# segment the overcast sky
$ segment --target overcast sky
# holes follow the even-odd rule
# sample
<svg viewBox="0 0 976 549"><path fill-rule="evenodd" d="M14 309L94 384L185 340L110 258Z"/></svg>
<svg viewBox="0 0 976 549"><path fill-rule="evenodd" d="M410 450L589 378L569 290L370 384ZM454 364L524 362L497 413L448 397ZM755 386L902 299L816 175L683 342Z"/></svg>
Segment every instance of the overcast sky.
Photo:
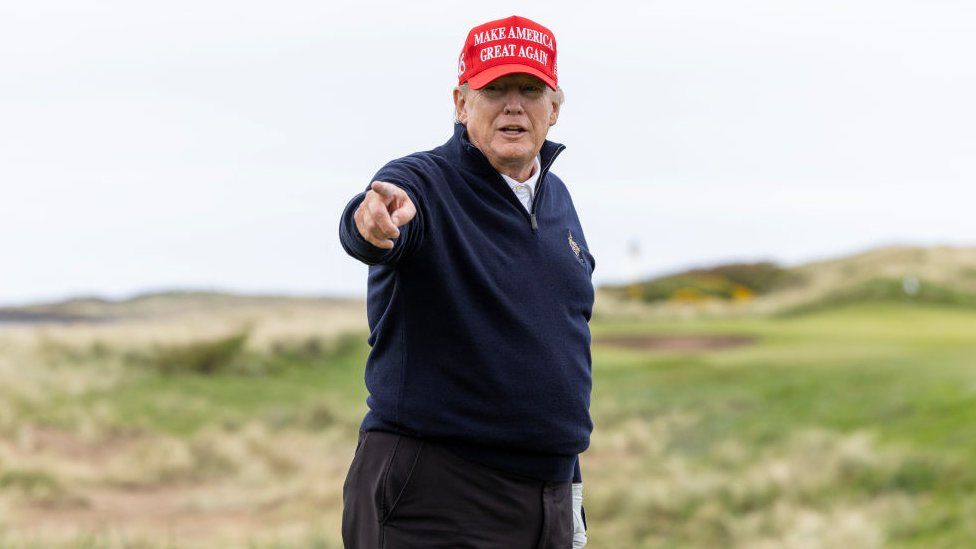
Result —
<svg viewBox="0 0 976 549"><path fill-rule="evenodd" d="M0 5L0 303L21 303L83 294L119 297L162 288L212 288L236 291L363 295L367 268L343 254L336 235L340 210L385 161L444 143L450 135L457 55L470 26L516 13L543 23L557 35L560 81L568 99L549 137L568 146L552 168L569 186L596 262L597 283L628 277L627 248L638 242L641 272L656 273L722 261L772 259L791 264L891 243L976 245L976 62L976 3L965 1L789 1L495 2L145 1L5 2Z"/></svg>

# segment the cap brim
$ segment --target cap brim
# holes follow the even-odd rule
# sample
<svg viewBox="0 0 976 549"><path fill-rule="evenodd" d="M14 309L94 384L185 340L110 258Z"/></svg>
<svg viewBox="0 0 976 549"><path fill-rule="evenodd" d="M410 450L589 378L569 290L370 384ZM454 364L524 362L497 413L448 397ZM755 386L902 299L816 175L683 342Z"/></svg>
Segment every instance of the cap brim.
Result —
<svg viewBox="0 0 976 549"><path fill-rule="evenodd" d="M491 67L484 70L467 80L469 86L473 89L480 89L492 81L505 75L518 73L527 74L538 77L547 85L554 90L556 89L556 84L554 80L541 71L532 67L520 64L505 64Z"/></svg>

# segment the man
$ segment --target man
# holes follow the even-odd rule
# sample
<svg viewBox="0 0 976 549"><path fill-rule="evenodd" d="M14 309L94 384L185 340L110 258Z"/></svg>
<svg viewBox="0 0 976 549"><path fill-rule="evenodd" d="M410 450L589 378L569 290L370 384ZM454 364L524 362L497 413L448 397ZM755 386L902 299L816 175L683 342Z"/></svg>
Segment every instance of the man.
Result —
<svg viewBox="0 0 976 549"><path fill-rule="evenodd" d="M440 147L394 160L379 170L368 189L351 200L342 214L339 237L346 252L369 265L367 308L372 349L365 368L369 410L361 425L359 442L344 485L343 540L349 548L577 548L586 544L579 454L588 447L592 424L589 413L591 370L589 321L594 297L591 275L595 265L566 185L548 169L564 147L545 138L557 120L564 95L557 85L555 38L549 30L528 19L515 16L482 24L470 30L459 60L459 85L453 91L456 119L453 137Z"/></svg>

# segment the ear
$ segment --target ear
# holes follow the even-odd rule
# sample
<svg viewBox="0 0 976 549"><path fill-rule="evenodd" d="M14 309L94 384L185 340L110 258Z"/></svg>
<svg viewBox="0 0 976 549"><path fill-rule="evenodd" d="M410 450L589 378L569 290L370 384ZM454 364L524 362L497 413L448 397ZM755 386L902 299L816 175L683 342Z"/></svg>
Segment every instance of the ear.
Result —
<svg viewBox="0 0 976 549"><path fill-rule="evenodd" d="M557 94L554 92L552 92L552 111L549 117L549 125L550 127L556 124L559 115L561 104L557 99Z"/></svg>
<svg viewBox="0 0 976 549"><path fill-rule="evenodd" d="M466 97L459 87L455 87L453 90L453 98L455 106L455 112L456 118L460 123L465 124L467 118L466 107Z"/></svg>

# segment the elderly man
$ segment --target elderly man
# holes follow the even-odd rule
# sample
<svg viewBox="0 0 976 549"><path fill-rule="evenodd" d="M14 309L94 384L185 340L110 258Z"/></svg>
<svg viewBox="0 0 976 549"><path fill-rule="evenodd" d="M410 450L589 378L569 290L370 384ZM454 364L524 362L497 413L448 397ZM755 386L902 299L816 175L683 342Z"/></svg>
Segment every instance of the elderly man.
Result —
<svg viewBox="0 0 976 549"><path fill-rule="evenodd" d="M368 189L351 199L340 219L340 240L348 254L369 265L367 309L372 349L365 368L369 410L362 423L357 448L344 485L343 540L350 548L581 548L586 542L579 454L589 446L591 374L589 322L594 295L591 277L595 265L566 185L549 170L564 147L545 139L559 114L564 95L557 84L555 38L548 28L514 15L472 28L459 58L459 85L452 91L457 116L453 136L442 146L392 161L378 171Z"/></svg>

